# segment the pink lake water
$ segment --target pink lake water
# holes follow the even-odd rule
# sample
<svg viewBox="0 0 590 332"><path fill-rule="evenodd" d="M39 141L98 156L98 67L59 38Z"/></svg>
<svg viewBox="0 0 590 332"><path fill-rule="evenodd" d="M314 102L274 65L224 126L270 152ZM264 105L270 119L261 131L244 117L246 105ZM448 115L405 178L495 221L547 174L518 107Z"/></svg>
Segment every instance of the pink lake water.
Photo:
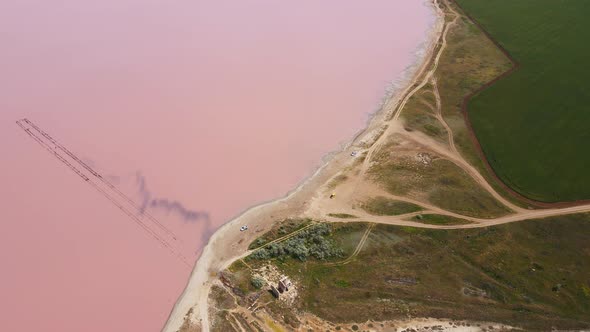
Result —
<svg viewBox="0 0 590 332"><path fill-rule="evenodd" d="M98 332L160 331L191 270L112 202L29 136L15 121L27 117L141 206L140 216L149 213L177 236L176 248L193 264L211 232L250 206L285 195L320 165L323 155L338 148L364 126L370 113L376 110L391 81L398 78L413 59L435 18L430 7L421 0L326 1L223 0L163 1L147 0L5 0L0 2L0 208L0 331L75 331Z"/></svg>

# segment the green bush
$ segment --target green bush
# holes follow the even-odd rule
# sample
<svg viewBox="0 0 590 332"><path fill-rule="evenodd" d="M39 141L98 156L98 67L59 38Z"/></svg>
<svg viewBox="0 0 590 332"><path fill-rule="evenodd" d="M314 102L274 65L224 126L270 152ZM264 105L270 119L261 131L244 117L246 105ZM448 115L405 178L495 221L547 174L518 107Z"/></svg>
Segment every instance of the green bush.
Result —
<svg viewBox="0 0 590 332"><path fill-rule="evenodd" d="M327 224L318 224L307 229L301 232L289 239L278 243L273 243L267 246L257 249L251 256L251 258L261 260L273 258L283 259L287 257L291 257L305 262L310 256L318 260L323 260L331 258L340 257L343 255L342 249L335 246L332 240L328 238L331 233L332 229L331 225Z"/></svg>
<svg viewBox="0 0 590 332"><path fill-rule="evenodd" d="M257 277L253 277L251 280L251 284L257 289L261 289L264 285L265 283L263 279Z"/></svg>

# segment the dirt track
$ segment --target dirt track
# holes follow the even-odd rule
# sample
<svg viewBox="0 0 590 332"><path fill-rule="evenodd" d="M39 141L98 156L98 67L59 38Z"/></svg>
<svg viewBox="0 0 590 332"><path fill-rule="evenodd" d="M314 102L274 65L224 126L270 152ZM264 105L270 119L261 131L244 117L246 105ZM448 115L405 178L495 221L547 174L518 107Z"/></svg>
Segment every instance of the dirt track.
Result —
<svg viewBox="0 0 590 332"><path fill-rule="evenodd" d="M452 129L448 126L441 113L441 100L438 90L436 71L441 56L447 45L447 34L461 16L449 5L450 13L453 17L452 21L446 23L440 38L442 44L433 58L431 70L424 71L430 64L426 64L421 70L413 89L409 90L401 101L394 109L394 115L387 123L386 129L376 141L365 151L366 157L361 166L359 174L354 181L354 185L344 185L338 188L338 200L328 200L323 196L316 196L307 212L310 217L323 219L335 222L349 222L361 220L368 220L379 223L427 228L454 229L485 227L523 220L586 212L590 212L590 204L538 210L528 210L520 207L507 200L496 191L477 170L463 158L454 145ZM406 197L392 195L378 188L367 184L366 174L377 152L384 147L392 135L400 136L438 154L443 158L452 162L463 170L494 198L514 212L507 216L491 219L474 218L447 211L427 203ZM414 131L410 132L404 129L400 117L406 104L411 97L428 83L432 83L436 104L434 108L435 116L448 132L448 147L436 141L423 133ZM426 209L420 213L435 213L464 219L474 222L470 224L458 225L432 225L403 220L418 213L396 216L373 216L359 209L353 208L359 195L364 196L381 196L418 205ZM359 217L355 219L341 219L327 216L335 211L355 215Z"/></svg>
<svg viewBox="0 0 590 332"><path fill-rule="evenodd" d="M316 196L307 212L310 217L319 218L335 222L349 222L361 220L368 220L379 223L427 228L454 229L485 227L523 220L586 212L590 212L590 204L538 210L527 210L516 205L507 200L496 191L491 186L475 167L470 164L463 158L454 145L452 129L448 126L441 113L441 100L438 90L436 71L440 57L447 45L447 34L461 16L452 7L448 7L453 19L446 24L441 35L441 45L434 57L432 63L432 68L424 73L429 64L425 65L421 70L421 74L416 81L417 85L406 94L394 111L394 115L387 123L387 128L375 142L365 151L366 157L361 166L359 174L354 181L354 185L343 185L338 188L338 200L329 200L324 196ZM392 195L379 188L367 184L366 174L375 155L388 141L392 135L398 135L427 149L435 152L443 158L452 162L463 170L494 198L514 212L507 216L491 219L474 218L447 211L427 203L406 197ZM400 117L408 100L428 83L432 83L436 104L434 108L435 116L448 132L448 147L436 141L432 138L420 132L415 131L409 132L404 129ZM445 215L472 221L472 224L456 225L433 225L403 220L419 213L396 216L373 216L359 209L353 208L359 195L364 196L381 196L418 205L424 208L420 213L433 213ZM335 211L355 215L359 217L355 219L341 219L327 216Z"/></svg>
<svg viewBox="0 0 590 332"><path fill-rule="evenodd" d="M354 258L359 254L368 238L375 224L369 224L368 226L356 247L354 251L350 256L343 260L338 262L331 263L327 263L326 266L330 266L345 265L353 261Z"/></svg>
<svg viewBox="0 0 590 332"><path fill-rule="evenodd" d="M400 134L433 150L463 169L479 184L490 193L493 197L506 206L514 211L526 211L507 200L495 191L475 167L469 164L460 154L457 150L454 144L452 130L444 120L441 113L441 102L435 74L441 56L447 46L447 36L450 30L461 16L449 6L453 20L445 24L441 37L441 45L434 56L431 69L424 73L430 64L427 62L421 70L417 82L420 83L407 93L399 104L395 108L394 115L387 123L387 128L366 152L367 156L361 168L359 177L357 181L365 181L365 175L370 166L374 156L384 145L391 136L396 133ZM450 150L438 143L428 136L415 132L406 132L403 127L399 118L408 100L429 82L433 83L436 102L436 117L447 130L449 142Z"/></svg>
<svg viewBox="0 0 590 332"><path fill-rule="evenodd" d="M269 230L275 221L283 218L299 216L334 222L370 221L376 223L438 229L459 229L485 227L523 220L585 212L590 212L590 204L541 210L527 210L513 204L497 193L479 172L462 157L455 147L453 140L453 132L440 113L441 105L435 74L440 58L447 45L447 35L461 15L447 5L453 18L443 24L438 32L438 45L433 44L429 53L430 61L426 61L416 72L415 78L401 94L401 101L394 98L387 102L363 134L355 139L351 145L333 156L332 160L296 190L285 198L255 207L225 225L214 234L205 248L182 295L176 304L163 331L176 332L187 318L203 331L209 331L208 302L209 290L217 278L217 273L228 267L231 263L252 253L247 248L249 243L264 232ZM492 219L474 218L447 211L425 202L406 197L392 195L366 181L366 174L374 157L392 135L396 135L432 151L460 167L497 200L515 213ZM404 129L399 117L409 98L429 82L433 84L436 101L435 111L436 117L447 130L449 145L444 145L419 132L409 132ZM374 216L354 207L357 195L378 195L422 206L424 211L395 216ZM358 175L346 183L339 185L337 199L331 199L325 194L332 190L329 184L332 179L353 167L355 162L350 156L353 151L367 154L360 167ZM402 219L425 213L435 213L470 220L471 224L451 225L431 225ZM359 218L341 219L327 216L333 212L353 214ZM242 233L238 229L241 224L249 224L250 231ZM445 15L439 7L439 0L434 0L440 18ZM363 151L367 141L375 141ZM364 241L356 249L361 250ZM368 237L370 229L363 238Z"/></svg>

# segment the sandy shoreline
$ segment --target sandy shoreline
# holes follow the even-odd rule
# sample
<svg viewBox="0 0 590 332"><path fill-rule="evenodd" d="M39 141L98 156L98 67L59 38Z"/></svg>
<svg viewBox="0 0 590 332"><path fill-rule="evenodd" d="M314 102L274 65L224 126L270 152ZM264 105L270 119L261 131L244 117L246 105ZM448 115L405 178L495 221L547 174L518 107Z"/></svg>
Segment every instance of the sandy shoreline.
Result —
<svg viewBox="0 0 590 332"><path fill-rule="evenodd" d="M247 255L247 247L250 242L264 232L270 229L273 223L279 219L301 215L307 210L309 200L316 194L318 188L351 163L350 152L374 139L382 129L384 121L389 118L396 106L428 65L437 41L441 35L444 22L443 16L436 4L428 3L437 19L425 37L425 41L415 53L415 62L405 70L399 79L393 81L380 108L368 121L367 126L339 151L330 153L324 159L324 164L292 191L284 197L250 208L218 229L211 237L202 252L190 276L187 286L176 303L162 331L167 332L177 332L187 318L202 326L202 331L209 331L207 299L210 287L218 272L240 257ZM248 224L250 231L243 233L239 232L239 226L243 224ZM187 316L190 310L193 313Z"/></svg>

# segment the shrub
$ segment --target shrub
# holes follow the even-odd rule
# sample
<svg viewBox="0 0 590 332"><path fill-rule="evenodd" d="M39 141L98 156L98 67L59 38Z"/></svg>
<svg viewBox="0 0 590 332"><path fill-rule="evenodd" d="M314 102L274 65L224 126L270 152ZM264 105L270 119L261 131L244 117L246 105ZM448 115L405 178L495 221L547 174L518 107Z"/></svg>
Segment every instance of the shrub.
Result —
<svg viewBox="0 0 590 332"><path fill-rule="evenodd" d="M262 260L266 260L271 258L270 254L266 249L262 248L255 251L251 254L251 256L253 259Z"/></svg>
<svg viewBox="0 0 590 332"><path fill-rule="evenodd" d="M257 289L259 289L263 287L265 283L263 279L257 277L253 277L251 280L251 284Z"/></svg>
<svg viewBox="0 0 590 332"><path fill-rule="evenodd" d="M305 230L285 241L278 243L274 243L256 250L251 256L254 259L262 260L266 259L275 258L282 260L287 257L298 259L304 261L311 257L320 260L324 260L330 258L339 257L343 255L343 250L335 246L332 241L328 238L332 230L331 225L327 224L319 224Z"/></svg>
<svg viewBox="0 0 590 332"><path fill-rule="evenodd" d="M261 237L257 239L249 245L249 249L254 249L259 247L263 245L267 242L269 242L263 237Z"/></svg>

